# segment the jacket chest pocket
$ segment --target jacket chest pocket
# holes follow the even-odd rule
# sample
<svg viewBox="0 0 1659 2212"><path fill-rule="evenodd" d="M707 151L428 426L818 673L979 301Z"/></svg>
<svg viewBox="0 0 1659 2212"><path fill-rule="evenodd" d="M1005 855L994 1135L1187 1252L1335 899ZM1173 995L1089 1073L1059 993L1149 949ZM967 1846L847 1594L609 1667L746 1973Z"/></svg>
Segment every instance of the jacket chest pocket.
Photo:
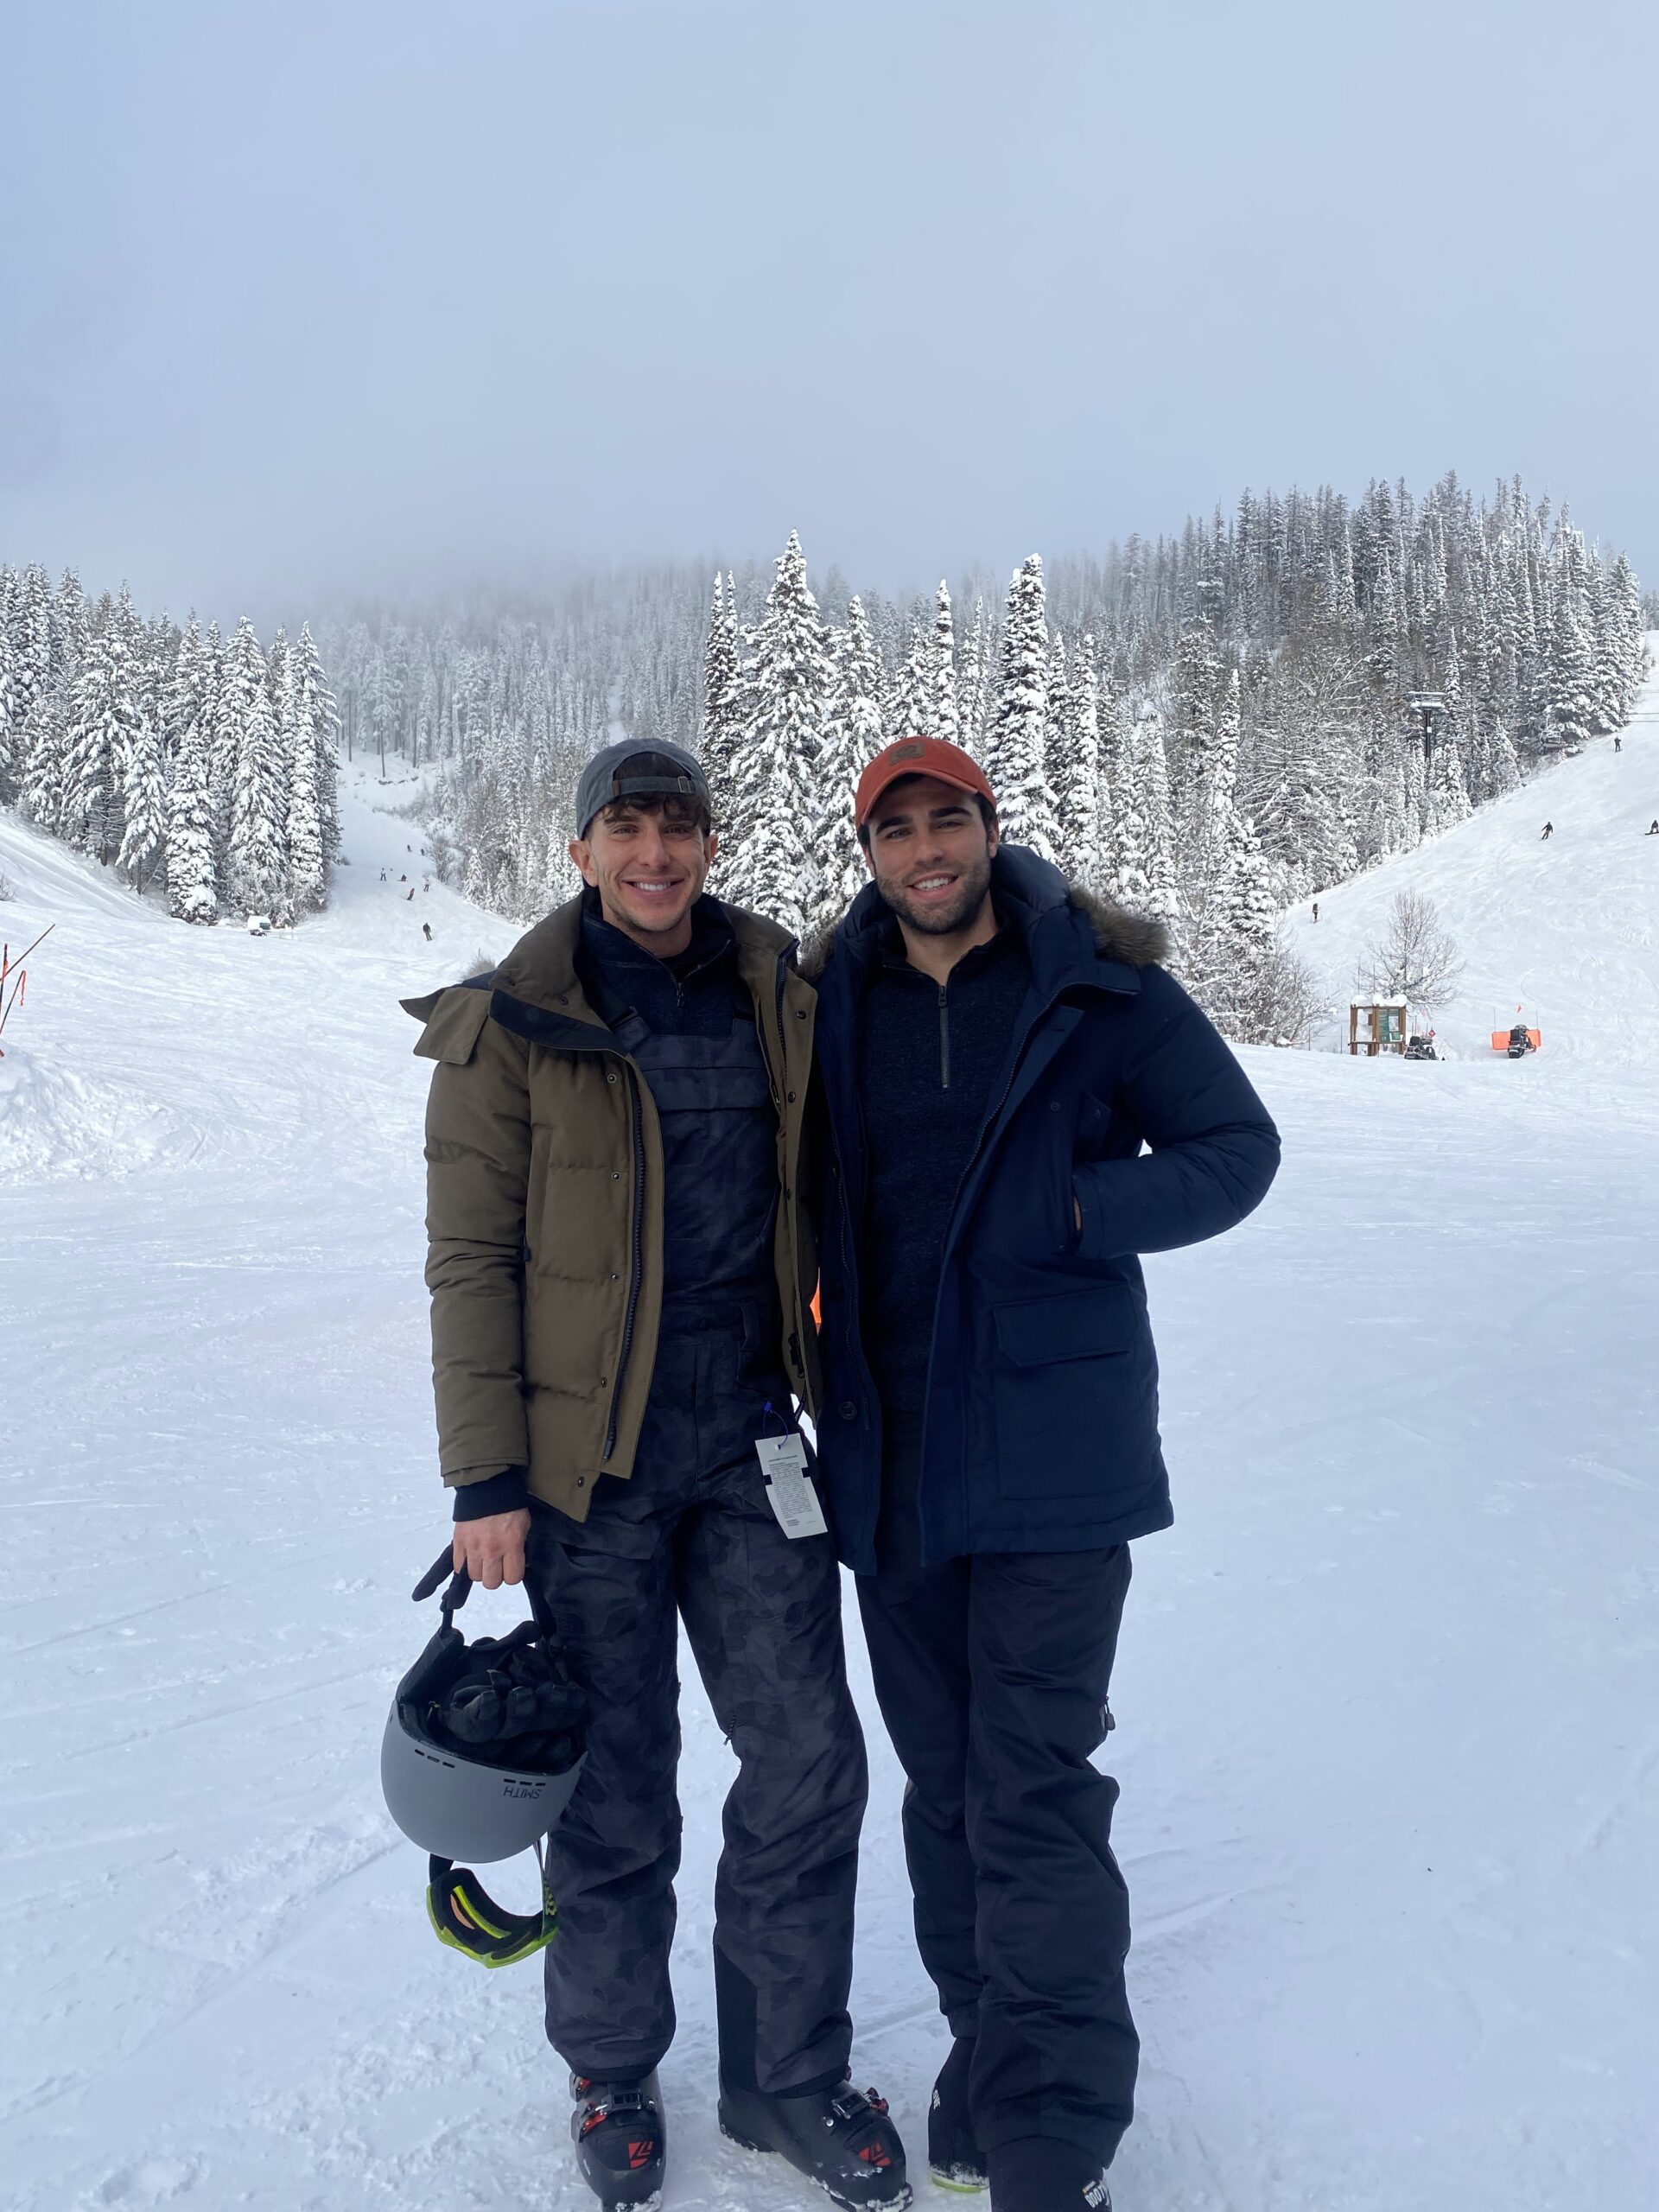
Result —
<svg viewBox="0 0 1659 2212"><path fill-rule="evenodd" d="M1005 1498L1026 1500L1098 1495L1111 1489L1115 1467L1142 1466L1147 1449L1156 1446L1155 1370L1146 1320L1132 1292L1111 1286L998 1306L992 1314L995 1343L993 1372L998 1490Z"/></svg>
<svg viewBox="0 0 1659 2212"><path fill-rule="evenodd" d="M1080 1095L1076 1127L1075 1145L1078 1160L1090 1160L1104 1156L1108 1149L1108 1140L1113 1117L1111 1107L1092 1092L1085 1091Z"/></svg>

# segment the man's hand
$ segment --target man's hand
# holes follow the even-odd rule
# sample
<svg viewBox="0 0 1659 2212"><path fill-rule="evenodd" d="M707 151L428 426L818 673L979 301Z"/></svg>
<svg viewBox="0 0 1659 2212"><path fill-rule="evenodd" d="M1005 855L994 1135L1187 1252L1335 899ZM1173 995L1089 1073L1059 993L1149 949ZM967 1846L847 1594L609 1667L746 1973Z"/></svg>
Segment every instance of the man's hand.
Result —
<svg viewBox="0 0 1659 2212"><path fill-rule="evenodd" d="M464 1567L474 1582L491 1591L505 1584L517 1585L524 1581L525 1548L531 1517L526 1509L455 1523L452 1556L455 1569Z"/></svg>

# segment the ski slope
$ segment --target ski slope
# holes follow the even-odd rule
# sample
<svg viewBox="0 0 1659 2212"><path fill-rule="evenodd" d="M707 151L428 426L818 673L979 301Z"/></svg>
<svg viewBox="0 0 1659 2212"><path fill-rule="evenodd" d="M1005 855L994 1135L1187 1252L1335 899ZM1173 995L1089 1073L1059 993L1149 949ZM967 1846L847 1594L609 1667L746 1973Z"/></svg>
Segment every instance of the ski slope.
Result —
<svg viewBox="0 0 1659 2212"><path fill-rule="evenodd" d="M1553 1092L1559 1087L1548 1071L1566 1065L1584 1076L1583 1089L1639 1098L1650 1089L1659 1024L1659 836L1645 834L1659 816L1659 692L1651 683L1618 753L1609 740L1596 741L1580 758L1562 760L1408 858L1320 895L1318 925L1305 904L1290 919L1294 939L1342 1001L1344 1014L1357 954L1382 933L1389 899L1404 887L1433 899L1465 963L1454 1004L1433 1015L1440 1047L1456 1058L1489 1062L1491 1030L1509 1027L1519 1007L1545 1038L1545 1052L1524 1073Z"/></svg>
<svg viewBox="0 0 1659 2212"><path fill-rule="evenodd" d="M1427 888L1465 946L1468 988L1438 1027L1460 1057L1439 1066L1259 1052L1250 1066L1284 1127L1287 1165L1268 1205L1235 1236L1150 1267L1179 1526L1139 1546L1114 1695L1120 1847L1136 1915L1131 1983L1145 2042L1140 2116L1113 2171L1118 2212L1646 2212L1659 2162L1649 2098L1659 2010L1659 1679L1656 1141L1659 1141L1659 842L1635 835L1659 809L1659 690L1620 753L1586 752L1433 847L1326 897L1300 942L1338 989L1395 888ZM0 817L1 931L16 945L54 920L0 1062L0 1303L9 1555L3 1806L3 2201L18 2212L234 2205L292 2212L584 2212L532 1967L488 1975L433 1942L420 1906L424 1866L380 1808L375 1760L389 1690L428 1627L406 1593L444 1538L429 1420L419 1144L425 1073L396 1001L505 947L511 928L418 881L419 834L386 809L410 793L359 778L346 789L346 867L329 914L267 939L175 926L60 849ZM719 1809L730 1762L687 1665L679 2037L664 2068L674 2208L760 2212L811 2200L788 2174L719 2141L708 1938ZM861 1897L855 2071L885 2088L913 2151L946 2037L912 1948L897 1802L850 1608L854 1676L875 1756ZM1478 1049L1491 1011L1526 999L1546 1050L1514 1066Z"/></svg>

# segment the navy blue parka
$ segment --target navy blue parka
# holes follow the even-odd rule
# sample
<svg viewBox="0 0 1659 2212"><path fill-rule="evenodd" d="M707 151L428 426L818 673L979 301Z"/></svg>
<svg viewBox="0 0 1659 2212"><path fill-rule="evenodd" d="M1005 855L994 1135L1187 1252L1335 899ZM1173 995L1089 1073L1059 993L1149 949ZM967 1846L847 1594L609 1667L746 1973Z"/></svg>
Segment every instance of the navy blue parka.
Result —
<svg viewBox="0 0 1659 2212"><path fill-rule="evenodd" d="M1274 1126L1232 1053L1203 1013L1162 966L1163 929L1069 887L1060 872L1023 849L1002 845L993 864L993 896L1003 924L1023 932L1033 981L956 1203L944 1252L929 1359L919 1491L923 1560L929 1564L973 1553L1063 1551L1107 1546L1167 1526L1173 1516L1158 1429L1157 1367L1138 1255L1191 1244L1232 1227L1260 1202L1276 1173L1280 1146ZM818 993L816 1043L830 1137L819 1196L823 1388L818 1431L819 1465L842 1560L857 1572L874 1573L882 1450L881 1413L861 1343L860 1263L867 1176L858 1076L861 1007L887 912L872 884L861 893L831 938L802 961Z"/></svg>

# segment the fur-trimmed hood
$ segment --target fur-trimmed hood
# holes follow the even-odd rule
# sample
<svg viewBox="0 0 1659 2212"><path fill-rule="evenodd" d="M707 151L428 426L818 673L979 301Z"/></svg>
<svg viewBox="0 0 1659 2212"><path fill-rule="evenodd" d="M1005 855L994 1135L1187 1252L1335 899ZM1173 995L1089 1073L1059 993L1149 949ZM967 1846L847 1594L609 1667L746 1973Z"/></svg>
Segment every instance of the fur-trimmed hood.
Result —
<svg viewBox="0 0 1659 2212"><path fill-rule="evenodd" d="M1098 956L1137 969L1166 963L1169 948L1168 931L1160 920L1122 906L1066 880L1060 872L1021 847L1003 845L992 866L994 895L1013 906L1041 911L1065 902L1088 916ZM797 963L805 980L815 984L824 973L842 930L861 931L873 927L886 911L873 884L866 887L839 920L803 940Z"/></svg>

